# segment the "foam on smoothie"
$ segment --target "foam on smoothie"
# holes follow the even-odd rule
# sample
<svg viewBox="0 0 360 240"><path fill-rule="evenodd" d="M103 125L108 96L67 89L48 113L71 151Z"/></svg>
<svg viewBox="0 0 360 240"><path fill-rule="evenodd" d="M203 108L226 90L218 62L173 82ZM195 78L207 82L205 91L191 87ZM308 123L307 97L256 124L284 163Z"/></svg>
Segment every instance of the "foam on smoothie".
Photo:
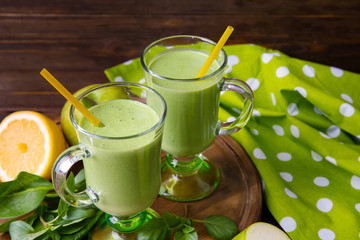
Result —
<svg viewBox="0 0 360 240"><path fill-rule="evenodd" d="M150 69L157 74L164 77L175 79L194 79L199 72L202 67L207 59L209 55L202 52L191 49L172 49L167 51L162 54L160 54L155 58L153 60L150 65ZM219 68L219 64L215 61L214 61L205 75L208 75L215 71Z"/></svg>
<svg viewBox="0 0 360 240"><path fill-rule="evenodd" d="M159 120L158 115L148 106L140 102L124 99L118 99L102 103L101 103L89 109L93 115L103 123L104 127L95 127L85 118L81 118L80 125L89 132L97 135L111 137L121 137L134 135L146 131L155 125Z"/></svg>

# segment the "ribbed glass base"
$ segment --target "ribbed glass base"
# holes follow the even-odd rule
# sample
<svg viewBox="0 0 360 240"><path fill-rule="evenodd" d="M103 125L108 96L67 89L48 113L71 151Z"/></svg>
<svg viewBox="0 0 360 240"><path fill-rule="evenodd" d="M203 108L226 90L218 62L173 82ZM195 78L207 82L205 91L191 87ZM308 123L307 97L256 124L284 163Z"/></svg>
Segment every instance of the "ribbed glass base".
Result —
<svg viewBox="0 0 360 240"><path fill-rule="evenodd" d="M133 240L138 239L138 231L145 223L151 219L155 218L159 218L161 216L157 212L150 208L134 216L124 218L116 217L106 214L104 219L94 230L90 235L88 239L97 240Z"/></svg>
<svg viewBox="0 0 360 240"><path fill-rule="evenodd" d="M160 192L161 196L174 201L192 201L199 200L207 196L213 192L219 184L220 178L219 170L211 161L201 154L200 154L192 158L178 158L168 155L162 160L162 182Z"/></svg>

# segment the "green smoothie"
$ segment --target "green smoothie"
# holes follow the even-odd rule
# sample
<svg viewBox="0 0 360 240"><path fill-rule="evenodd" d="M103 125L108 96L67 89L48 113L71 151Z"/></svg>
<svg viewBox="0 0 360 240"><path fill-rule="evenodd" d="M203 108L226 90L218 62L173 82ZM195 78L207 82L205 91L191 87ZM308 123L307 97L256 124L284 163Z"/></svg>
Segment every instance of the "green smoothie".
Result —
<svg viewBox="0 0 360 240"><path fill-rule="evenodd" d="M91 156L83 160L87 186L89 186L99 195L99 200L95 205L104 212L117 216L127 216L135 214L144 210L150 206L157 197L160 187L160 164L161 142L161 134L151 131L140 136L128 138L120 138L138 134L150 129L159 122L159 117L153 109L146 105L140 102L124 99L118 99L99 104L89 109L105 126L103 127L94 127L87 119L83 118L79 121L79 125L88 132L107 138L91 137L79 131L79 135L80 141L86 148L90 152Z"/></svg>
<svg viewBox="0 0 360 240"><path fill-rule="evenodd" d="M149 69L160 76L168 78L167 80L154 77L147 77L147 84L159 92L164 98L168 107L167 119L165 120L165 124L163 140L163 150L175 156L182 157L191 157L204 151L213 143L218 122L219 92L220 94L219 84L222 74L215 74L203 80L194 79L209 56L197 50L186 48L174 48L163 52L154 58L149 65ZM206 75L208 75L220 68L219 62L214 61Z"/></svg>

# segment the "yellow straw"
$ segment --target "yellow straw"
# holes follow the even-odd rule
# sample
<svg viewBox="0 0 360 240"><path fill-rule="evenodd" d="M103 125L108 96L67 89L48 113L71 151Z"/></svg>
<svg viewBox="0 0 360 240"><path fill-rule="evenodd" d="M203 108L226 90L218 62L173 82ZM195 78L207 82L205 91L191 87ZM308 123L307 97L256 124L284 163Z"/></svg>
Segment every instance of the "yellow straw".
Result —
<svg viewBox="0 0 360 240"><path fill-rule="evenodd" d="M233 31L235 29L231 26L228 26L227 28L221 37L213 50L197 75L196 78L199 78L205 76L206 73L214 60L222 48L225 44L227 40Z"/></svg>
<svg viewBox="0 0 360 240"><path fill-rule="evenodd" d="M59 82L44 68L40 73L56 90L60 93L77 109L83 114L83 116L87 118L94 126L98 127L102 127L104 126L90 111L73 96L63 85Z"/></svg>

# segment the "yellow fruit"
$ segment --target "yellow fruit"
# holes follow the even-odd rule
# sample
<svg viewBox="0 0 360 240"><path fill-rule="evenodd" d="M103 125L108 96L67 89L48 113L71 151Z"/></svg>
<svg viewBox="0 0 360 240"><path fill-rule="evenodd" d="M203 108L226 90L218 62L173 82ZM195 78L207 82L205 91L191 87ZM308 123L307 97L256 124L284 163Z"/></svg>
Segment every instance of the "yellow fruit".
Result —
<svg viewBox="0 0 360 240"><path fill-rule="evenodd" d="M72 146L78 144L78 139L74 128L72 125L70 118L70 108L72 104L68 101L64 104L64 105L61 112L61 125L62 131L69 146ZM79 90L74 93L74 97L77 97L84 92L89 89L97 85L98 84L91 84L93 85L86 86ZM75 113L75 119L80 118L81 114L82 113L76 112Z"/></svg>
<svg viewBox="0 0 360 240"><path fill-rule="evenodd" d="M60 129L54 121L46 116L40 113L32 111L18 111L7 116L0 124L0 181L9 181L15 179L18 174L23 171L29 172L43 177L50 180L52 167L54 162L58 156L66 147L66 143L63 135Z"/></svg>
<svg viewBox="0 0 360 240"><path fill-rule="evenodd" d="M87 97L83 98L80 102L88 108L96 104L116 99L127 99L128 97L127 93L123 87L119 87L114 85L115 86L109 86L106 88L102 88L98 89L87 95ZM71 122L70 117L70 110L71 104L68 100L63 107L61 114L61 125L63 133L66 139L68 144L71 146L78 144L78 139L74 128ZM93 85L86 86L80 89L73 94L76 98L82 94L86 91L100 84L91 84ZM76 111L74 113L75 120L79 120L82 115L80 112Z"/></svg>

